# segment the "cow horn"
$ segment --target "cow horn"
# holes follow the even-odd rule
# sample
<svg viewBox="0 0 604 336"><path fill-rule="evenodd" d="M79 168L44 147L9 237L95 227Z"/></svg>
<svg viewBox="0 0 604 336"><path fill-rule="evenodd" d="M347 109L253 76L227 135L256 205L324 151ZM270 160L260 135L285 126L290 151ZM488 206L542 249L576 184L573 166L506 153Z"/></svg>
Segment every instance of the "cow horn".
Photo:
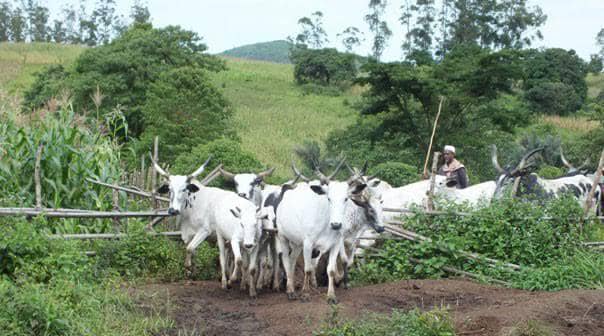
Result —
<svg viewBox="0 0 604 336"><path fill-rule="evenodd" d="M323 174L317 166L315 166L315 173L319 178L321 182L321 184L329 184L329 178Z"/></svg>
<svg viewBox="0 0 604 336"><path fill-rule="evenodd" d="M229 181L233 181L235 176L235 174L229 172L221 168L220 170L220 174L227 180Z"/></svg>
<svg viewBox="0 0 604 336"><path fill-rule="evenodd" d="M169 178L170 174L159 166L159 164L154 160L152 155L149 152L150 159L153 165L155 170L161 175L167 178Z"/></svg>
<svg viewBox="0 0 604 336"><path fill-rule="evenodd" d="M212 157L212 155L210 155L206 161L195 171L191 174L187 176L187 180L189 181L195 178L204 171L205 168L207 164L208 164Z"/></svg>
<svg viewBox="0 0 604 336"><path fill-rule="evenodd" d="M329 180L336 176L342 166L345 162L345 156L336 167L334 171L328 177Z"/></svg>
<svg viewBox="0 0 604 336"><path fill-rule="evenodd" d="M274 167L266 170L257 174L257 176L263 179L268 176L269 176L274 172L275 168Z"/></svg>
<svg viewBox="0 0 604 336"><path fill-rule="evenodd" d="M352 169L348 163L345 163L346 168L348 169L351 174L351 175L355 175L356 173L356 172L353 168Z"/></svg>
<svg viewBox="0 0 604 336"><path fill-rule="evenodd" d="M575 170L574 166L572 166L565 157L563 153L562 147L560 147L560 152L561 160L564 165L571 170Z"/></svg>
<svg viewBox="0 0 604 336"><path fill-rule="evenodd" d="M582 165L577 168L577 170L580 170L586 167L590 164L590 158L587 158Z"/></svg>
<svg viewBox="0 0 604 336"><path fill-rule="evenodd" d="M364 164L360 172L360 176L364 176L366 174L368 166L368 161L367 159L364 163Z"/></svg>
<svg viewBox="0 0 604 336"><path fill-rule="evenodd" d="M530 152L523 156L523 157L518 165L511 174L513 176L515 176L521 171L525 168L526 164L528 159L538 152L543 150L543 148L537 148L530 151Z"/></svg>
<svg viewBox="0 0 604 336"><path fill-rule="evenodd" d="M498 162L497 153L497 149L496 145L492 145L492 163L496 170L501 174L505 174L505 170L502 168Z"/></svg>
<svg viewBox="0 0 604 336"><path fill-rule="evenodd" d="M297 182L298 179L302 179L303 181L307 182L311 181L308 178L301 174L301 172L297 169L293 160L292 161L292 166L291 166L293 171L295 175L295 182L293 183Z"/></svg>

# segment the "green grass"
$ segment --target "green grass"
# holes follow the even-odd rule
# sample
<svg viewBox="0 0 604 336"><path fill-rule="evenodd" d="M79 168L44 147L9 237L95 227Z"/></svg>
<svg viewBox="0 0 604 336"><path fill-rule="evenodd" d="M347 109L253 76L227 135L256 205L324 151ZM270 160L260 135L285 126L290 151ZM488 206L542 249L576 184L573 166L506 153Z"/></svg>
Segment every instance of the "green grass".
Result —
<svg viewBox="0 0 604 336"><path fill-rule="evenodd" d="M604 73L596 74L590 74L592 73L588 74L586 78L588 89L588 97L593 98L597 97L604 88Z"/></svg>
<svg viewBox="0 0 604 336"><path fill-rule="evenodd" d="M53 64L62 64L66 65L74 61L80 53L85 50L85 46L75 45L66 45L51 43L5 43L0 43L0 90L13 94L19 94L33 82L33 74L48 65Z"/></svg>
<svg viewBox="0 0 604 336"><path fill-rule="evenodd" d="M344 104L345 100L351 101L359 95L349 92L337 97L313 95L304 95L301 89L293 83L293 65L227 58L228 70L214 75L217 86L222 87L227 98L234 105L237 131L242 141L242 147L255 154L260 161L277 167L276 175L286 177L291 175L289 167L294 148L307 139L321 141L325 140L329 132L335 129L343 128L353 123L356 113L352 108Z"/></svg>

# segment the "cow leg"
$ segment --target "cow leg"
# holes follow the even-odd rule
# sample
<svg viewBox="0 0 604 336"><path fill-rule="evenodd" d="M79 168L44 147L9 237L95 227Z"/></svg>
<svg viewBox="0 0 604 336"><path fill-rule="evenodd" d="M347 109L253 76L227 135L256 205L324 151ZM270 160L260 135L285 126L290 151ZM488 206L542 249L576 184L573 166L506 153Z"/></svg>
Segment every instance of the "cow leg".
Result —
<svg viewBox="0 0 604 336"><path fill-rule="evenodd" d="M323 253L319 252L319 255L315 258L312 259L311 282L311 286L315 288L319 287L318 286L317 282L317 278L316 273L318 264L322 256L322 254Z"/></svg>
<svg viewBox="0 0 604 336"><path fill-rule="evenodd" d="M303 244L303 250L304 272L304 279L302 291L302 300L306 301L309 300L310 296L308 292L310 287L310 282L311 278L314 274L314 267L312 259L312 253L313 245L311 241L305 240Z"/></svg>
<svg viewBox="0 0 604 336"><path fill-rule="evenodd" d="M241 274L240 285L240 290L244 291L245 290L247 289L247 283L249 275L248 273L249 265L249 254L244 252L242 255L242 265L240 269Z"/></svg>
<svg viewBox="0 0 604 336"><path fill-rule="evenodd" d="M242 260L239 241L232 240L231 243L231 247L233 252L234 258L234 267L233 272L229 280L228 279L228 284L231 285L237 280L239 276L239 272L242 266Z"/></svg>
<svg viewBox="0 0 604 336"><path fill-rule="evenodd" d="M249 294L251 298L256 299L257 295L255 283L255 278L257 271L257 259L259 252L259 247L255 247L249 254L248 274L249 288Z"/></svg>
<svg viewBox="0 0 604 336"><path fill-rule="evenodd" d="M221 272L221 287L226 290L228 288L227 281L226 272L227 274L227 264L226 260L227 256L227 251L225 247L225 243L221 235L217 233L217 243L219 250L219 257Z"/></svg>
<svg viewBox="0 0 604 336"><path fill-rule="evenodd" d="M185 277L190 278L192 274L192 258L197 247L208 237L210 232L203 230L199 230L188 244L186 248L185 259Z"/></svg>
<svg viewBox="0 0 604 336"><path fill-rule="evenodd" d="M273 262L273 282L272 286L274 291L279 291L281 283L281 272L280 268L281 256L282 255L281 250L281 245L277 237L274 237L273 240L272 252Z"/></svg>
<svg viewBox="0 0 604 336"><path fill-rule="evenodd" d="M337 245L330 249L328 263L327 267L328 277L328 285L327 300L329 304L337 304L337 299L335 294L334 279L336 275L337 269L337 260L339 253L338 254L340 247Z"/></svg>
<svg viewBox="0 0 604 336"><path fill-rule="evenodd" d="M286 292L288 299L292 300L295 299L294 276L290 266L292 260L291 259L289 244L285 238L279 237L279 242L281 247L282 255L282 259L287 280Z"/></svg>

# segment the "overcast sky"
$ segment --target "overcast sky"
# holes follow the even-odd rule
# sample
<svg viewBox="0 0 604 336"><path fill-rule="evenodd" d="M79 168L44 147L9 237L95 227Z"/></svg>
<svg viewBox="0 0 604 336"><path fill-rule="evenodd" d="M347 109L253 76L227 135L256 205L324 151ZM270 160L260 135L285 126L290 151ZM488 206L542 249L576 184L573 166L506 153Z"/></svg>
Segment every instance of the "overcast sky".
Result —
<svg viewBox="0 0 604 336"><path fill-rule="evenodd" d="M303 16L309 16L313 12L319 10L324 13L324 26L332 45L342 49L341 43L337 41L336 34L349 26L355 26L366 32L367 43L356 51L360 54L368 54L370 36L367 32L367 26L362 17L368 12L368 0L184 0L147 0L153 24L157 26L178 25L197 32L203 37L211 52L215 53L246 44L283 39L298 32L297 20ZM604 0L528 0L530 5L539 5L549 18L541 29L545 39L536 42L535 46L557 47L576 50L582 58L589 59L590 54L596 53L595 37L598 31L604 27ZM401 59L402 26L398 23L400 0L390 0L387 10L387 21L394 34L383 56L386 61ZM121 11L126 13L133 0L116 0ZM48 0L50 7L58 6L72 1Z"/></svg>

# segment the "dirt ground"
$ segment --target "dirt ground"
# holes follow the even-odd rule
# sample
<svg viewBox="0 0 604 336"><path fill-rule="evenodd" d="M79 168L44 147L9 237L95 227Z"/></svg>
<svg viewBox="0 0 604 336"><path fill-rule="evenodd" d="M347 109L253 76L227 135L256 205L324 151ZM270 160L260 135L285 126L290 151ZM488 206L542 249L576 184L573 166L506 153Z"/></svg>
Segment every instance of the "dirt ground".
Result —
<svg viewBox="0 0 604 336"><path fill-rule="evenodd" d="M388 313L394 309L406 311L416 307L427 310L433 307L447 307L454 318L458 335L505 335L521 321L534 320L552 328L557 335L604 336L604 290L568 290L556 292L531 292L485 285L463 280L415 280L336 290L339 302L339 317L357 319L367 312ZM262 292L256 301L249 300L246 293L238 289L222 290L217 282L202 281L143 285L135 289L140 305L145 306L151 302L164 301L169 309L165 312L176 322L173 329L164 331L159 335L310 335L324 324L331 311L325 299L325 287L313 292L309 302L289 301L284 293Z"/></svg>

